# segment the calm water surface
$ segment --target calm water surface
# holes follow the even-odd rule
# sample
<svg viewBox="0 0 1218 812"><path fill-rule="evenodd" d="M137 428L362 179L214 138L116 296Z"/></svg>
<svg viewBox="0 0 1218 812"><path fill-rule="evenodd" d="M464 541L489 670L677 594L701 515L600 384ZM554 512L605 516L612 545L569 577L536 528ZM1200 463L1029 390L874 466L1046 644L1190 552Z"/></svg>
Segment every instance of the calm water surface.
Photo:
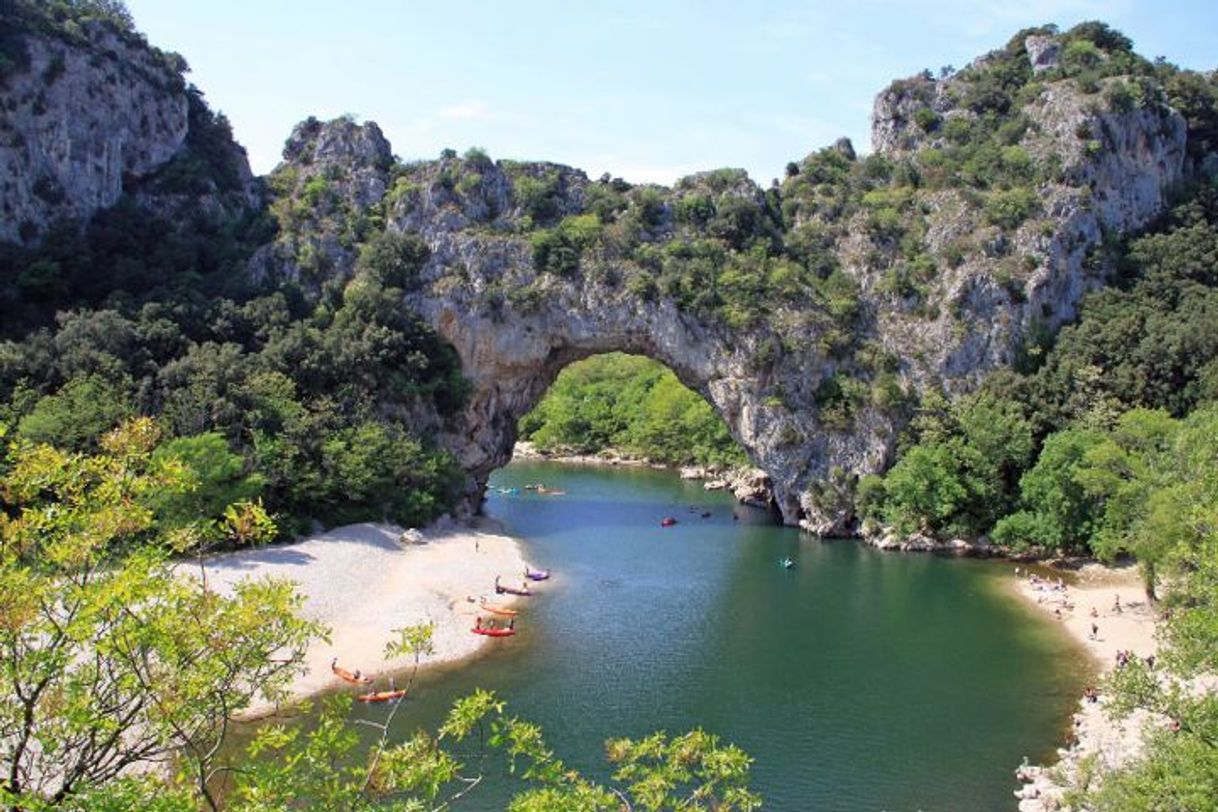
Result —
<svg viewBox="0 0 1218 812"><path fill-rule="evenodd" d="M488 653L469 664L426 674L395 718L401 733L438 724L452 700L480 686L498 692L513 712L543 725L549 743L570 765L602 778L607 774L601 751L606 738L703 727L746 749L755 759L753 784L771 810L1014 810L1012 770L1023 757L1047 758L1059 742L1084 678L1067 639L1004 593L1001 564L917 555L882 554L852 542L823 542L768 523L768 519L663 471L518 462L496 473L491 485L509 487L538 482L568 490L566 496L492 495L486 510L524 543L531 564L553 568L556 576L523 603L517 638L493 642ZM518 783L495 776L459 809L500 810ZM355 715L382 716L385 709L356 708ZM789 554L798 566L787 572L777 562ZM681 520L674 528L658 526L667 514Z"/></svg>

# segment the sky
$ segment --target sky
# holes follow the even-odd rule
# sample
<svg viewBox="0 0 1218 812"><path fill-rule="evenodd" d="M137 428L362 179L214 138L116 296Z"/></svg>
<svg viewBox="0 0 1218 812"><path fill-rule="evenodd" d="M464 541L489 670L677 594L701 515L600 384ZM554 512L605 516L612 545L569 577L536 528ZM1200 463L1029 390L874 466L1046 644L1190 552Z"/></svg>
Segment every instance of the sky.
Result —
<svg viewBox="0 0 1218 812"><path fill-rule="evenodd" d="M894 79L947 65L961 67L980 54L1003 45L1021 28L1053 22L1064 29L1082 20L1101 19L1131 37L1140 53L1199 70L1218 69L1218 2L1173 0L987 0L790 2L782 0L600 0L525 0L418 2L383 0L126 0L138 26L156 46L181 53L193 68L188 78L228 117L257 174L274 168L293 125L311 114L324 119L346 114L378 123L401 159L435 158L445 148L484 147L494 159L549 160L582 168L593 178L606 171L634 182L670 183L688 173L721 167L743 167L762 185L781 175L785 165L846 135L860 152L869 149L869 119L874 95Z"/></svg>

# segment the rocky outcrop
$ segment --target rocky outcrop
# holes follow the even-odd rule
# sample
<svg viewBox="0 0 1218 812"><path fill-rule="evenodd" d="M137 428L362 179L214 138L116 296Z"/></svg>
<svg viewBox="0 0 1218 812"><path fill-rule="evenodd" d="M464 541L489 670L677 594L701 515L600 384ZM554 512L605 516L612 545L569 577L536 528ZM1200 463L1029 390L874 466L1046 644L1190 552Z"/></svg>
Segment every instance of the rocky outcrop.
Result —
<svg viewBox="0 0 1218 812"><path fill-rule="evenodd" d="M128 187L165 165L183 148L188 132L188 99L182 77L166 64L165 56L123 36L110 25L98 21L80 26L73 42L49 35L14 37L19 56L0 86L0 241L34 242L57 220L86 222L97 210L113 205Z"/></svg>
<svg viewBox="0 0 1218 812"><path fill-rule="evenodd" d="M269 184L275 195L274 210L281 227L275 241L260 249L250 261L251 275L256 279L292 280L317 293L325 283L342 284L353 275L359 244L374 228L367 215L379 207L386 193L394 160L391 148L376 123L360 125L345 117L323 123L313 117L295 126L283 149L284 162L270 175Z"/></svg>

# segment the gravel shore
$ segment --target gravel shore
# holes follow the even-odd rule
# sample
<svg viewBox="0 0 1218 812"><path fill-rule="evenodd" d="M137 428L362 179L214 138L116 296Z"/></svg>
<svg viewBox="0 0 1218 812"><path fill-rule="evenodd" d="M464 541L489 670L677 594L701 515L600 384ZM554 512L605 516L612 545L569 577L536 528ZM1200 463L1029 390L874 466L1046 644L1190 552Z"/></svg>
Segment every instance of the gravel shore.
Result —
<svg viewBox="0 0 1218 812"><path fill-rule="evenodd" d="M343 684L331 672L330 663L336 656L341 666L377 678L377 689L388 687L386 678L411 666L410 658L385 659L384 648L396 628L434 620L434 653L421 661L428 665L456 660L472 655L490 639L470 633L479 610L468 598L485 596L504 606L516 600L511 595L494 596L495 577L501 576L505 585L519 585L526 564L519 542L501 533L497 524L482 519L474 524L438 523L420 532L412 543L403 543L401 527L367 523L342 527L293 543L218 555L205 561L208 584L225 591L245 577L275 576L293 580L306 597L302 614L331 628L330 643L315 642L304 660L308 670L291 686L291 701L301 700ZM260 716L273 710L269 705L252 708L246 717Z"/></svg>
<svg viewBox="0 0 1218 812"><path fill-rule="evenodd" d="M1104 674L1116 666L1118 652L1126 652L1143 659L1156 653L1157 614L1148 602L1136 566L1108 567L1092 563L1059 581L1053 576L1021 574L1016 583L1017 594L1058 622L1085 648ZM1095 701L1080 700L1079 710L1074 714L1072 741L1058 751L1059 761L1051 766L1021 766L1016 774L1025 785L1017 792L1020 812L1050 812L1067 809L1063 800L1066 789L1083 771L1115 769L1137 757L1142 749L1142 730L1152 720L1141 711L1118 723L1106 713L1107 698L1101 692Z"/></svg>

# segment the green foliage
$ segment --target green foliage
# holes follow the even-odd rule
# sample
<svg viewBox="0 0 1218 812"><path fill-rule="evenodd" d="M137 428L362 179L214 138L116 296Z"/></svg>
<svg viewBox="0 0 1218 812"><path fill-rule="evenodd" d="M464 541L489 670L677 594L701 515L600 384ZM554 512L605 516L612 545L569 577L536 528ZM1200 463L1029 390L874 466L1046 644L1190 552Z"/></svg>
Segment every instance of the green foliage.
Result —
<svg viewBox="0 0 1218 812"><path fill-rule="evenodd" d="M1029 189L1019 188L1005 191L997 191L990 194L985 203L985 213L989 222L1007 230L1014 230L1036 210L1039 202L1036 193Z"/></svg>
<svg viewBox="0 0 1218 812"><path fill-rule="evenodd" d="M1020 479L1020 511L998 522L993 534L996 542L1018 548L1038 547L1070 551L1086 549L1100 512L1100 506L1078 481L1079 470L1088 452L1102 442L1102 436L1093 431L1077 429L1058 432L1047 438L1035 465Z"/></svg>
<svg viewBox="0 0 1218 812"><path fill-rule="evenodd" d="M239 461L244 485L224 498L251 498L265 482L266 509L281 516L284 533L296 532L314 518L327 522L360 518L398 517L416 524L449 510L459 491L456 462L413 437L393 404L427 403L443 416L460 407L467 390L454 350L401 307L401 285L410 284L428 255L425 247L412 235L380 234L362 249L355 276L338 300L311 311L293 288L249 299L200 299L191 292L163 292L146 302L115 294L115 309L64 313L55 332L33 332L19 343L0 344L0 413L23 436L80 449L94 448L98 437L121 418L141 412L159 417L175 437L219 436ZM113 250L118 263L143 245L139 236L127 234L116 247L90 236L92 251ZM175 499L161 507L172 522L203 508ZM348 499L347 475L357 482L354 499ZM373 460L360 444L388 456ZM59 254L60 246L49 244L43 253ZM220 511L208 508L205 515L216 520Z"/></svg>
<svg viewBox="0 0 1218 812"><path fill-rule="evenodd" d="M592 453L611 448L669 464L697 463L701 464L743 462L743 455L730 436L722 420L700 396L681 385L674 374L656 362L640 357L614 353L588 359L565 368L540 403L520 421L520 435L544 449Z"/></svg>
<svg viewBox="0 0 1218 812"><path fill-rule="evenodd" d="M373 236L361 246L356 271L367 274L380 286L388 288L409 288L414 284L420 271L431 254L426 245L417 235L386 230Z"/></svg>
<svg viewBox="0 0 1218 812"><path fill-rule="evenodd" d="M601 232L601 224L598 217L591 214L566 217L556 228L536 233L532 239L533 258L535 267L542 272L564 277L570 277L579 271L581 255L599 239Z"/></svg>
<svg viewBox="0 0 1218 812"><path fill-rule="evenodd" d="M262 727L250 750L257 758L237 775L237 788L227 808L247 812L297 807L373 812L391 802L396 809L445 809L479 784L489 758L505 765L507 772L520 778L525 788L508 803L512 812L547 812L558 809L616 812L623 807L650 810L675 809L742 812L760 807L760 798L748 789L749 756L699 729L674 738L661 733L639 740L621 739L606 743L607 759L616 767L610 783L604 786L567 767L547 745L539 726L509 715L503 702L491 693L480 690L456 701L435 737L422 730L403 742L389 742L388 724L376 725L382 735L363 764L352 758L359 737L345 723L350 699L330 699L316 728L308 731L280 726Z"/></svg>
<svg viewBox="0 0 1218 812"><path fill-rule="evenodd" d="M1033 432L1018 404L984 394L961 399L951 406L928 399L912 424L921 439L905 451L883 480L870 485L865 515L883 521L903 533L922 532L941 537L960 535L975 536L984 532L1014 504L1016 481L1033 453Z"/></svg>
<svg viewBox="0 0 1218 812"><path fill-rule="evenodd" d="M184 783L214 806L209 783L221 768L215 756L230 719L260 697L274 700L300 671L305 645L323 629L296 617L302 600L285 581L242 581L231 596L220 595L178 569L167 554L191 549L190 535L159 533L146 500L184 487L187 467L173 457L152 458L159 434L153 422L139 418L104 436L100 454L85 456L19 441L8 449L0 483L0 645L6 652L6 667L0 671L0 695L6 699L0 714L0 795L17 808L57 808L122 809L149 796L150 786L137 779L118 779L135 763L176 758L182 763ZM178 793L171 793L147 808L183 809Z"/></svg>
<svg viewBox="0 0 1218 812"><path fill-rule="evenodd" d="M155 494L150 501L158 522L166 527L178 527L201 521L207 523L215 522L223 515L226 507L256 498L262 489L263 479L259 474L246 474L244 457L229 450L227 442L221 434L212 432L202 435L174 438L157 447L151 457L153 464L162 464L174 459L183 466L187 481L181 490Z"/></svg>
<svg viewBox="0 0 1218 812"><path fill-rule="evenodd" d="M560 212L562 190L559 173L555 172L548 172L539 176L524 175L515 180L513 186L513 196L534 225L545 226L553 222Z"/></svg>
<svg viewBox="0 0 1218 812"><path fill-rule="evenodd" d="M102 434L133 413L127 382L114 383L98 375L71 378L58 392L39 399L30 412L21 417L17 425L17 434L35 443L53 443L69 450L83 450L94 449Z"/></svg>

